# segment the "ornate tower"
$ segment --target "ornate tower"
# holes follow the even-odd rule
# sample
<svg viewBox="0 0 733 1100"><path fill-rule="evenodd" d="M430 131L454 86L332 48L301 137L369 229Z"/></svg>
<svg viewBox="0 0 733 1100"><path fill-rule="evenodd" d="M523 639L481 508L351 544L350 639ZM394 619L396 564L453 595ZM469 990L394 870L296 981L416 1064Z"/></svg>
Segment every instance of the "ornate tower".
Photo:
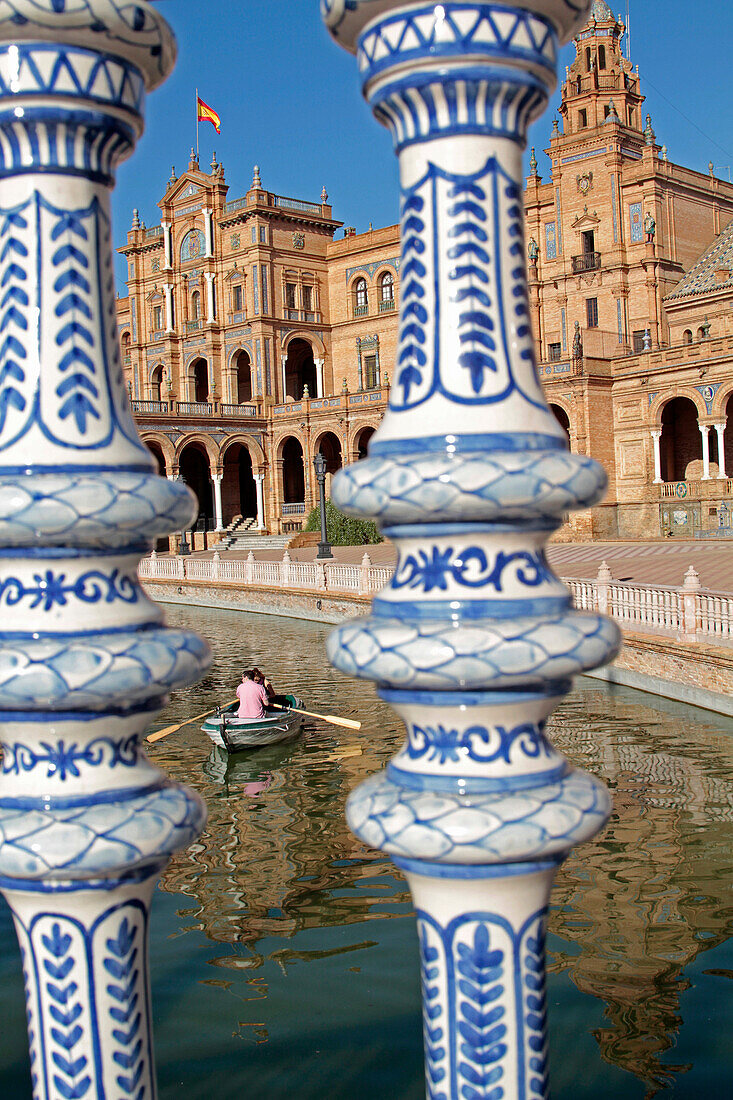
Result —
<svg viewBox="0 0 733 1100"><path fill-rule="evenodd" d="M634 73L632 65L622 54L621 44L626 28L614 15L605 0L594 0L589 20L575 38L576 58L567 71L562 90L562 102L560 110L564 120L563 131L566 137L579 135L604 123L607 118L617 115L620 122L640 144L642 127L641 108L644 98L641 94L638 72Z"/></svg>

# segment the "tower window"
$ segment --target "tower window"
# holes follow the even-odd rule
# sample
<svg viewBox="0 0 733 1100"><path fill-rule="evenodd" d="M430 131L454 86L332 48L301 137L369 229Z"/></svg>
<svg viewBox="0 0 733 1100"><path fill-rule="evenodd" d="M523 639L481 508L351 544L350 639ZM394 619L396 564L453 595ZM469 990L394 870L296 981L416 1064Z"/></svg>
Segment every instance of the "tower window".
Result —
<svg viewBox="0 0 733 1100"><path fill-rule="evenodd" d="M586 109L582 109L578 111L578 116L579 128L582 129L587 128L588 124L588 117Z"/></svg>
<svg viewBox="0 0 733 1100"><path fill-rule="evenodd" d="M233 308L234 312L241 312L243 299L242 296L242 285L237 285L233 287Z"/></svg>
<svg viewBox="0 0 733 1100"><path fill-rule="evenodd" d="M599 69L604 70L606 67L606 51L604 45L600 45L598 49L598 63Z"/></svg>
<svg viewBox="0 0 733 1100"><path fill-rule="evenodd" d="M591 298L586 300L587 324L587 328L598 328L598 298Z"/></svg>
<svg viewBox="0 0 733 1100"><path fill-rule="evenodd" d="M634 112L633 108L628 108L628 125L633 128L634 125Z"/></svg>
<svg viewBox="0 0 733 1100"><path fill-rule="evenodd" d="M586 54L586 71L590 72L592 67L592 51L590 47L587 47L585 52Z"/></svg>

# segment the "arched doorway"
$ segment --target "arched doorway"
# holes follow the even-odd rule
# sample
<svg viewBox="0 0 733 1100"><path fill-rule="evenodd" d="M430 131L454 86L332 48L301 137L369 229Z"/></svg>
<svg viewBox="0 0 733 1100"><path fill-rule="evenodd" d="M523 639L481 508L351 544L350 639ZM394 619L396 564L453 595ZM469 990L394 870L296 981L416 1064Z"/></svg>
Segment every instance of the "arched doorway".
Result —
<svg viewBox="0 0 733 1100"><path fill-rule="evenodd" d="M563 429L567 438L568 448L570 449L571 445L570 436L570 423L568 415L562 407L556 404L550 404L550 408L557 421Z"/></svg>
<svg viewBox="0 0 733 1100"><path fill-rule="evenodd" d="M252 388L251 361L248 353L242 350L235 354L232 365L235 373L234 378L234 392L236 403L241 404L249 403L252 399Z"/></svg>
<svg viewBox="0 0 733 1100"><path fill-rule="evenodd" d="M192 377L194 394L193 399L196 403L208 403L209 395L208 365L205 359L199 358L191 366L190 372Z"/></svg>
<svg viewBox="0 0 733 1100"><path fill-rule="evenodd" d="M334 432L327 432L318 440L317 449L323 456L326 462L325 493L330 499L331 481L333 476L343 465L341 442Z"/></svg>
<svg viewBox="0 0 733 1100"><path fill-rule="evenodd" d="M310 397L316 396L316 371L312 347L308 342L302 339L295 339L288 345L285 369L285 396L290 396L295 400L299 400L303 397L305 385L307 386Z"/></svg>
<svg viewBox="0 0 733 1100"><path fill-rule="evenodd" d="M359 460L367 457L368 451L368 446L371 439L375 432L374 427L368 426L359 431L355 439L355 448Z"/></svg>
<svg viewBox="0 0 733 1100"><path fill-rule="evenodd" d="M151 377L150 386L151 396L151 400L159 403L162 399L163 365L160 364L154 368Z"/></svg>
<svg viewBox="0 0 733 1100"><path fill-rule="evenodd" d="M283 473L283 500L284 504L305 503L305 477L303 451L301 444L296 438L290 437L284 441L282 449Z"/></svg>
<svg viewBox="0 0 733 1100"><path fill-rule="evenodd" d="M727 478L733 478L733 394L731 394L728 399L725 407L726 425L723 438L724 442L725 470Z"/></svg>
<svg viewBox="0 0 733 1100"><path fill-rule="evenodd" d="M677 397L665 405L661 416L662 432L660 441L661 475L664 482L685 481L687 470L691 463L697 461L702 462L702 438L698 426L698 411L693 401L685 397Z"/></svg>
<svg viewBox="0 0 733 1100"><path fill-rule="evenodd" d="M227 448L223 458L222 497L222 510L224 526L228 526L237 514L246 517L256 517L257 513L256 488L254 480L251 456L247 447L239 443L233 443Z"/></svg>
<svg viewBox="0 0 733 1100"><path fill-rule="evenodd" d="M188 486L192 489L199 501L198 523L205 519L207 527L213 527L214 510L213 505L213 496L209 458L203 446L198 443L192 443L185 446L179 458L179 465L180 475Z"/></svg>
<svg viewBox="0 0 733 1100"><path fill-rule="evenodd" d="M144 441L146 446L155 459L157 464L159 475L165 477L166 475L166 464L162 449L158 443L152 440L150 441Z"/></svg>

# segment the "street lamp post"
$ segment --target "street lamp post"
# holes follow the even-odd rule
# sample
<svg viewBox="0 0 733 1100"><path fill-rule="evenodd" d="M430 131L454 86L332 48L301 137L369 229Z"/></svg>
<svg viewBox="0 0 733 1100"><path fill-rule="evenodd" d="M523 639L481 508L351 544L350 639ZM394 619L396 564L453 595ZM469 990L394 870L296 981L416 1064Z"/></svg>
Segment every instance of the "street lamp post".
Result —
<svg viewBox="0 0 733 1100"><path fill-rule="evenodd" d="M318 548L317 559L328 559L333 558L331 546L327 538L325 500L325 485L326 461L322 453L318 452L314 459L314 466L319 488L320 516L321 530L321 537Z"/></svg>

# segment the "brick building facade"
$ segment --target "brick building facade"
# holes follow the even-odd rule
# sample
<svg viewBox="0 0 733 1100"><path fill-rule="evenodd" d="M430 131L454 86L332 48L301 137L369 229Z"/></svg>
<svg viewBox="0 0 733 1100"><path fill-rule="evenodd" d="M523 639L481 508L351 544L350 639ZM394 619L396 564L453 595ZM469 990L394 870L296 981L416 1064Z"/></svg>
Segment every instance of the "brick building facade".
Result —
<svg viewBox="0 0 733 1100"><path fill-rule="evenodd" d="M568 533L577 538L730 532L733 478L733 185L672 163L644 113L640 74L622 53L623 26L603 0L596 0L590 21L576 38L576 57L563 83L560 113L549 140L550 179L542 180L533 154L525 192L529 288L539 373L556 416L566 429L572 449L596 457L609 471L610 489L602 506L571 518ZM222 167L214 160L205 172L192 153L186 173L171 177L160 204L161 224L145 229L136 215L121 251L128 260L128 297L117 301L123 354L140 431L168 476L183 476L199 495L202 520L220 530L238 516L254 517L252 527L278 532L298 529L317 497L312 458L322 450L330 473L363 455L385 409L397 357L400 266L399 226L357 234L334 219L325 191L315 204L265 191L257 169L245 197L230 201Z"/></svg>

